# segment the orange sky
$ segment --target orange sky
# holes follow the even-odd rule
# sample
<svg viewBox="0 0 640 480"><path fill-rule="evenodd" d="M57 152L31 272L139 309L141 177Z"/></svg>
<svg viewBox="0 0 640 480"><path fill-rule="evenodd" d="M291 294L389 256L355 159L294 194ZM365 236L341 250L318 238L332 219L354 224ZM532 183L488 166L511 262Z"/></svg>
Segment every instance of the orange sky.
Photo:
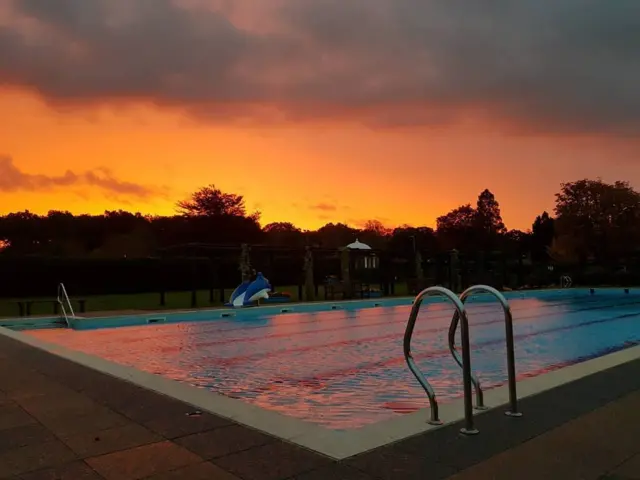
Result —
<svg viewBox="0 0 640 480"><path fill-rule="evenodd" d="M333 220L358 225L375 218L390 226L405 224L434 226L435 218L462 204L475 202L478 193L487 187L497 196L508 228L528 229L536 215L552 208L560 183L586 177L628 181L640 187L640 97L637 57L635 26L626 19L640 16L640 3L595 4L586 12L578 1L559 4L553 0L526 0L509 9L409 0L176 0L23 2L0 2L0 214L25 209L44 214L49 208L101 214L105 209L123 209L155 214L173 214L175 202L207 183L245 196L249 209L262 211L262 223L287 220L310 230Z"/></svg>
<svg viewBox="0 0 640 480"><path fill-rule="evenodd" d="M433 225L436 217L463 203L472 202L482 189L490 188L501 203L504 220L510 228L528 228L536 214L551 208L559 183L587 176L629 180L640 185L640 172L632 157L634 149L623 142L512 136L469 131L420 129L408 131L374 130L348 125L249 129L200 125L170 110L141 105L118 110L108 108L61 112L48 108L34 96L24 92L0 90L0 153L11 157L16 168L27 175L62 176L67 169L79 174L106 166L118 180L137 183L152 190L148 196L118 195L80 180L76 184L28 191L0 191L1 213L25 209L40 213L53 209L95 213L119 208L158 214L172 214L176 200L211 182L224 190L245 194L249 208L261 210L263 222L290 221L304 228L316 228L329 221L346 221L354 225L375 218L389 225Z"/></svg>

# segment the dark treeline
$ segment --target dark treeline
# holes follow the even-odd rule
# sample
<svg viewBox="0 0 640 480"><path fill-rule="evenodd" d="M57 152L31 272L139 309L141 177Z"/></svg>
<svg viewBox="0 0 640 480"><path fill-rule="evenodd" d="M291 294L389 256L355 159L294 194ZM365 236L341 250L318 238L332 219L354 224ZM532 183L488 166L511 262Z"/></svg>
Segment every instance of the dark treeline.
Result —
<svg viewBox="0 0 640 480"><path fill-rule="evenodd" d="M260 226L260 214L247 212L243 196L223 192L213 186L203 188L184 201L178 202L175 216L150 216L122 211L109 211L102 215L75 215L62 211L53 211L41 216L26 211L13 213L0 217L0 258L13 262L47 258L68 259L145 259L164 256L167 252L185 245L216 245L237 246L243 244L279 247L283 250L301 251L306 247L328 250L341 248L357 239L388 255L409 259L418 253L427 259L455 249L468 258L499 254L505 257L566 271L587 265L614 274L628 274L635 266L640 236L640 195L626 182L606 183L602 181L586 179L560 185L554 213L540 212L528 231L508 230L502 220L499 203L489 189L481 192L475 205L463 205L438 218L436 228L404 226L391 229L375 220L368 221L361 230L339 223L330 223L315 231L302 231L290 223L282 222Z"/></svg>
<svg viewBox="0 0 640 480"><path fill-rule="evenodd" d="M303 231L290 223L278 222L261 226L259 213L247 213L243 196L225 193L212 186L196 191L189 200L178 202L175 216L151 216L123 211L108 211L101 215L76 215L63 211L51 211L46 215L37 215L27 211L13 213L0 217L0 253L6 256L38 255L76 257L147 257L156 255L162 249L176 245L198 243L223 245L258 244L297 248L308 246L339 249L357 238L377 249L397 251L412 250L435 252L456 249L464 253L496 250L529 254L536 260L551 259L560 263L623 261L636 254L640 232L640 194L623 181L610 184L597 180L581 180L563 185L557 196L554 214L543 212L533 220L529 231L508 230L502 220L499 203L488 189L479 194L476 205L463 205L438 218L436 228L403 226L391 230L376 220L369 220L361 230L341 223L330 223L315 231Z"/></svg>

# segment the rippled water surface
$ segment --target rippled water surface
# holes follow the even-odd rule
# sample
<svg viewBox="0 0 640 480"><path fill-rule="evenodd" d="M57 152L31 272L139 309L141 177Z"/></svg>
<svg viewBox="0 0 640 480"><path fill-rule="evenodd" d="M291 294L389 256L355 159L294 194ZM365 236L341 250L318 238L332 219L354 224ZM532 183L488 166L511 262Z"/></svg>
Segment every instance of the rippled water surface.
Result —
<svg viewBox="0 0 640 480"><path fill-rule="evenodd" d="M152 325L83 331L39 330L28 333L44 340L246 401L262 407L335 429L356 428L427 406L426 396L406 366L402 353L402 341L409 310L407 306L311 313L291 313L251 319L222 319L205 322ZM599 293L594 296L570 293L540 298L514 299L510 301L514 314L517 370L519 376L529 376L580 361L640 342L640 294ZM453 310L446 303L424 304L417 323L412 348L416 360L433 385L441 403L461 395L461 373L448 352L446 337ZM473 367L487 389L506 381L503 319L498 304L469 301Z"/></svg>

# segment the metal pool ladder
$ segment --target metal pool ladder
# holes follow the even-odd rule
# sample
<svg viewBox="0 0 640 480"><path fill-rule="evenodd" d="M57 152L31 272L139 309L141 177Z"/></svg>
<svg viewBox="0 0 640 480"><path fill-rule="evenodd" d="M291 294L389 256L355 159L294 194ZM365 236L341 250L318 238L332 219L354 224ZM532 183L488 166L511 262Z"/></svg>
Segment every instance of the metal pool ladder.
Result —
<svg viewBox="0 0 640 480"><path fill-rule="evenodd" d="M407 325L404 338L404 354L409 368L425 391L429 399L431 413L429 423L435 425L441 425L435 392L416 364L411 354L410 344L418 314L422 303L425 297L438 295L446 297L455 306L455 312L449 330L449 349L455 361L463 369L464 427L461 432L468 435L478 434L478 430L474 426L473 416L472 385L476 388L476 409L485 409L482 390L478 379L472 372L471 365L469 331L468 317L464 303L472 293L483 292L491 294L497 298L503 308L505 319L505 328L507 348L507 361L509 392L510 409L506 414L510 416L518 417L522 414L518 411L515 372L515 362L512 317L509 305L505 297L494 288L484 285L476 285L464 291L459 298L452 290L441 287L429 287L418 294L414 301ZM455 348L455 334L459 322L461 329L461 356Z"/></svg>
<svg viewBox="0 0 640 480"><path fill-rule="evenodd" d="M58 284L57 301L60 305L67 327L72 328L69 318L74 318L75 314L69 298L65 287L63 283Z"/></svg>
<svg viewBox="0 0 640 480"><path fill-rule="evenodd" d="M561 288L570 288L572 285L572 279L571 277L567 275L563 275L560 279L560 284Z"/></svg>
<svg viewBox="0 0 640 480"><path fill-rule="evenodd" d="M518 405L516 385L515 358L513 332L513 320L511 310L508 302L504 295L494 288L486 285L475 285L464 291L460 296L460 301L464 304L467 299L474 293L487 293L495 297L502 307L505 321L505 331L507 362L507 372L509 396L509 410L504 414L516 417L522 416L518 409ZM449 348L452 355L457 364L462 367L462 361L455 347L455 335L459 321L459 314L454 312L449 331ZM483 410L487 408L484 404L483 397L483 392L478 378L472 374L471 380L476 392L476 409Z"/></svg>
<svg viewBox="0 0 640 480"><path fill-rule="evenodd" d="M404 349L404 356L409 368L425 391L428 397L430 405L430 418L429 423L435 425L443 424L439 417L439 412L435 392L424 375L417 366L411 353L411 341L419 311L424 298L428 296L443 296L453 304L461 320L461 330L468 333L468 321L465 306L455 294L450 290L443 287L433 286L422 291L415 297L405 332L403 345ZM472 418L471 419L471 428L473 426L472 413L467 417L466 413L467 403L471 406L471 402L466 401L467 394L471 398L471 388L470 377L471 373L469 348L463 346L463 353L462 357L463 367L463 383L465 398L465 418ZM463 335L463 342L466 337L468 343L468 335Z"/></svg>

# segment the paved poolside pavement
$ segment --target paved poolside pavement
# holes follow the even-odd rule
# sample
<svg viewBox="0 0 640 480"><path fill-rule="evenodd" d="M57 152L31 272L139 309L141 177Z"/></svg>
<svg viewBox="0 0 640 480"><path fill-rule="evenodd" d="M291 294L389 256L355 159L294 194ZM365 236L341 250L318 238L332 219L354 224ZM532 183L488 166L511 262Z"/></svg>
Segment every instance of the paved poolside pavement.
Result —
<svg viewBox="0 0 640 480"><path fill-rule="evenodd" d="M194 414L196 408L74 363L0 335L0 478L31 480L149 479L222 480L425 480L450 478L454 480L514 479L559 480L640 480L640 360L628 363L523 400L521 406L525 416L519 419L505 417L499 409L476 417L480 435L466 438L458 434L459 423L338 462L209 413Z"/></svg>

